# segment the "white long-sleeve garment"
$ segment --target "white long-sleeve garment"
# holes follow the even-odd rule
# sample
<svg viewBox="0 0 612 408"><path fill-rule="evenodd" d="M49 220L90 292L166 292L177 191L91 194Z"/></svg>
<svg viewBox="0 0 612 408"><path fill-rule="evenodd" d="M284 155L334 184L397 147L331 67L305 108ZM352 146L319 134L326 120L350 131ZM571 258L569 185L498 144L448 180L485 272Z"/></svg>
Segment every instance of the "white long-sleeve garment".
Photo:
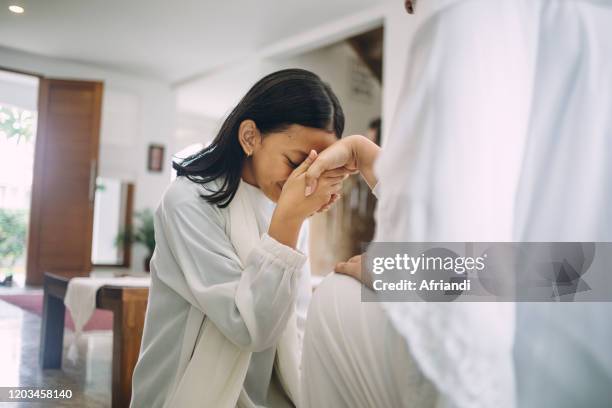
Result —
<svg viewBox="0 0 612 408"><path fill-rule="evenodd" d="M612 0L568 0L562 1L540 0L531 2L528 9L535 41L536 65L532 109L520 186L516 199L517 220L515 224L515 236L516 240L587 241L612 241Z"/></svg>
<svg viewBox="0 0 612 408"><path fill-rule="evenodd" d="M522 175L516 199L517 219L515 226L515 240L522 241L612 242L612 0L526 0L533 36L536 40L536 61L534 96ZM590 303L519 303L517 314L516 360L518 399L519 406L548 408L599 407L612 407L612 303Z"/></svg>
<svg viewBox="0 0 612 408"><path fill-rule="evenodd" d="M229 341L242 348L253 352L245 379L243 392L248 396L249 406L291 406L273 372L276 345L285 327L294 305L298 322L298 336L302 335L310 292L310 275L304 254L282 245L264 233L243 266L230 238L229 208L222 209L207 203L199 195L206 192L203 187L179 176L167 190L156 212L155 219L156 248L151 264L151 285L140 357L134 372L132 407L162 407L185 370L198 338L199 330L190 330L188 320L192 306L201 311ZM240 186L248 190L255 205L262 206L257 222L260 231L267 231L274 205L258 189L243 182ZM299 248L305 248L307 237L301 234ZM241 283L248 282L248 291L236 290ZM243 305L250 305L247 311Z"/></svg>
<svg viewBox="0 0 612 408"><path fill-rule="evenodd" d="M507 29L508 20L497 14L486 14L508 2L500 1L457 0L448 2L431 0L419 3L422 26L415 36L404 91L389 139L385 141L377 169L383 184L377 215L379 241L493 240L542 241L612 241L612 167L612 115L612 2L608 0L537 0L512 1L524 11L521 20L525 29ZM612 360L609 348L612 339L610 303L518 304L515 358L519 407L600 407L612 405ZM427 353L427 346L438 350L440 334L423 332L412 305L385 305L399 332L405 333L417 361L436 385L453 385L451 360L438 358L446 353ZM502 32L513 33L516 40L527 37L524 47L499 37ZM438 323L447 333L455 330L443 322L455 320L450 313ZM422 305L425 327L431 326L429 305ZM438 11L427 15L422 6L429 5ZM527 67L527 78L512 68ZM465 380L479 382L468 370ZM526 60L519 49L529 52Z"/></svg>
<svg viewBox="0 0 612 408"><path fill-rule="evenodd" d="M403 85L388 137L383 140L382 151L375 168L381 184L377 212L377 241L509 241L512 237L514 200L520 169L529 112L530 92L530 69L520 7L515 0L430 0L418 2L415 17L407 17L406 23L417 26L408 48L408 61Z"/></svg>
<svg viewBox="0 0 612 408"><path fill-rule="evenodd" d="M415 19L407 22L417 25L411 44L404 84L389 136L376 163L376 170L380 184L375 242L511 241L512 237L514 197L518 180L529 105L529 66L520 11L515 0L429 0L417 3ZM513 407L515 403L512 352L514 329L514 305L510 303L382 303L397 330L406 340L415 361L439 391L446 407Z"/></svg>

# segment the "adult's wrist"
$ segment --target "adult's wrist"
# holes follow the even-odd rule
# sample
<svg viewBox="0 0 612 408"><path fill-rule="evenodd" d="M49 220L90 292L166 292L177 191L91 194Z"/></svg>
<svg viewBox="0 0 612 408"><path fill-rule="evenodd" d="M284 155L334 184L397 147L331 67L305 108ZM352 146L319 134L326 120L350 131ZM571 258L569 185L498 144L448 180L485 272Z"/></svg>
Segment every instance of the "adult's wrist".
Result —
<svg viewBox="0 0 612 408"><path fill-rule="evenodd" d="M377 180L374 174L374 163L379 153L380 147L375 143L366 137L361 135L355 135L353 140L351 140L351 146L357 167L362 176L366 181L368 185L372 188L377 184Z"/></svg>
<svg viewBox="0 0 612 408"><path fill-rule="evenodd" d="M349 144L353 158L358 165L359 162L359 158L362 145L369 139L362 135L356 134L350 136L346 138Z"/></svg>

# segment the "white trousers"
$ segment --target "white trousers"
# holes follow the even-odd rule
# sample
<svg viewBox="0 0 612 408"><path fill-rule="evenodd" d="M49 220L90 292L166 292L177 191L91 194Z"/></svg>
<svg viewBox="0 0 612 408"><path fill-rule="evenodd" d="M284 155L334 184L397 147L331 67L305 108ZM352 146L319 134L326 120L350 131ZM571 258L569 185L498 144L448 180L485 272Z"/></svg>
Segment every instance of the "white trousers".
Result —
<svg viewBox="0 0 612 408"><path fill-rule="evenodd" d="M378 303L361 303L361 284L354 279L343 275L333 274L326 277L314 293L307 319L302 360L302 384L303 400L301 406L323 408L361 407L390 408L406 407L423 408L436 407L439 399L435 386L424 376L410 354L406 341L395 329Z"/></svg>

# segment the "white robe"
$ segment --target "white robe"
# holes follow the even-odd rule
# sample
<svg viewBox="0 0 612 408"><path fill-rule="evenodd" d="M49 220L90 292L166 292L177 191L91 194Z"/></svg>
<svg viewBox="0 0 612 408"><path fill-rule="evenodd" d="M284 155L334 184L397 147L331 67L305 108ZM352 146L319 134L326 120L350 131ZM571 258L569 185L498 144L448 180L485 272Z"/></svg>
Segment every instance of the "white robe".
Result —
<svg viewBox="0 0 612 408"><path fill-rule="evenodd" d="M402 407L421 408L443 407L442 400L436 388L424 375L412 355L404 338L399 334L379 303L361 302L361 284L351 277L333 273L325 278L317 288L313 296L306 325L302 365L302 398L301 408L331 407L336 408L398 408Z"/></svg>
<svg viewBox="0 0 612 408"><path fill-rule="evenodd" d="M383 142L383 153L377 164L379 178L384 182L377 212L377 241L509 240L542 241L612 241L612 114L612 3L608 0L530 0L513 2L524 12L520 18L523 28L507 29L508 19L490 13L507 1L457 1L446 9L421 18L425 21L415 37L402 100L388 141ZM518 388L517 406L542 407L610 406L612 399L611 304L519 304L517 314L516 361ZM434 351L440 335L423 333L422 326L432 324L431 319L415 320L413 304L386 305L388 314L408 340L416 360L437 386L446 388L450 396L460 389L452 379L452 353L440 363L428 356L427 347ZM510 332L486 324L500 322L490 310L480 324L485 330L474 338L501 338L507 348ZM476 370L465 374L464 379L479 384ZM424 305L422 316L434 316L431 305ZM457 365L474 359L464 354ZM418 3L425 6L442 3L431 0ZM515 38L499 37L505 31ZM452 335L453 329L447 326L446 333ZM456 320L449 312L446 320ZM505 404L512 404L511 394Z"/></svg>
<svg viewBox="0 0 612 408"><path fill-rule="evenodd" d="M471 0L418 2L415 22L418 26L412 40L403 90L388 140L384 140L381 154L375 165L380 185L375 241L511 241L513 225L513 202L519 173L529 106L529 66L520 11L515 0ZM514 305L510 303L382 303L383 307L399 333L405 338L414 360L439 391L443 407L511 407L515 405L514 375L512 353L514 330Z"/></svg>
<svg viewBox="0 0 612 408"><path fill-rule="evenodd" d="M151 286L140 357L134 372L132 407L160 407L167 403L170 396L185 380L184 375L187 371L200 336L208 336L213 325L215 335L208 341L218 344L218 358L214 359L214 354L206 354L208 376L222 378L229 369L226 356L234 355L236 348L247 351L251 362L247 372L241 361L236 361L238 373L230 378L242 378L237 386L241 389L243 379L245 388L241 394L241 402L247 406L264 405L268 396L267 406L288 406L285 394L272 375L275 348L295 307L298 324L298 337L301 337L310 293L309 271L305 268L306 256L279 243L265 234L270 220L272 205L265 211L260 211L257 223L262 235L245 262L240 257L233 241L229 208L220 209L205 202L199 195L204 192L203 187L179 176L165 193L155 217L156 249L152 260ZM254 197L256 205L266 206L266 199L259 190L242 182L241 187ZM211 382L200 384L203 391L220 387L228 390L237 384L215 384ZM193 399L185 396L192 406L210 406ZM307 240L302 236L299 243L304 246Z"/></svg>
<svg viewBox="0 0 612 408"><path fill-rule="evenodd" d="M561 241L612 242L612 0L529 1L529 14L536 51L535 89L523 170L516 199L517 217L514 238L519 241ZM519 406L548 408L599 407L612 407L612 303L519 303L517 315L516 360L518 399Z"/></svg>
<svg viewBox="0 0 612 408"><path fill-rule="evenodd" d="M404 90L389 138L377 165L380 187L376 241L581 240L612 241L612 13L610 0L443 1L427 0L417 4L418 29L412 45ZM382 317L376 304L359 304L355 283L333 274L321 284L321 292L315 292L307 324L303 362L306 406L431 406L432 398L421 398L429 389L421 379L422 371L441 394L442 406L475 407L512 407L515 403L512 354L514 313L512 304L438 304L406 303L384 304L388 318ZM516 355L518 390L518 407L609 407L612 402L611 304L520 304L518 310ZM398 333L408 341L406 349L397 345Z"/></svg>

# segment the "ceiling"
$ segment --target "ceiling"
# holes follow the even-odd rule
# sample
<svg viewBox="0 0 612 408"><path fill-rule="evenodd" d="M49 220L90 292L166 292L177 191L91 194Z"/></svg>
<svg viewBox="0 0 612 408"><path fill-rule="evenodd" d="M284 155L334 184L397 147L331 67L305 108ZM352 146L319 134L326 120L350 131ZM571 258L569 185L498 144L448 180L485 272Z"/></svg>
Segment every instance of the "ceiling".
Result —
<svg viewBox="0 0 612 408"><path fill-rule="evenodd" d="M239 59L269 45L321 25L374 6L384 0L180 0L169 1L149 0L86 0L0 0L0 46L67 60L86 63L175 83L205 73L214 68ZM17 15L7 10L10 4L18 4L25 8L25 14Z"/></svg>

